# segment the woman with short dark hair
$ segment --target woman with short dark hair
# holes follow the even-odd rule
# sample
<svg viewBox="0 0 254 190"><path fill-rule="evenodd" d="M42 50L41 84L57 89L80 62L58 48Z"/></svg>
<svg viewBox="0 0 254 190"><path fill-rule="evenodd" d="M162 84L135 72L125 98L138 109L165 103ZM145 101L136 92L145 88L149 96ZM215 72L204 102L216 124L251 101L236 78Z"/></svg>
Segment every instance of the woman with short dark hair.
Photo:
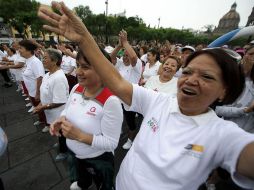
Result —
<svg viewBox="0 0 254 190"><path fill-rule="evenodd" d="M20 55L26 59L26 66L23 72L23 77L25 85L28 91L29 97L34 107L36 107L40 102L40 88L43 76L44 76L45 72L42 62L34 55L34 53L37 47L31 40L23 40L19 42L20 48L19 46L19 51ZM34 125L38 125L42 123L46 125L46 118L44 113L43 111L38 113L39 119L39 121L35 122Z"/></svg>

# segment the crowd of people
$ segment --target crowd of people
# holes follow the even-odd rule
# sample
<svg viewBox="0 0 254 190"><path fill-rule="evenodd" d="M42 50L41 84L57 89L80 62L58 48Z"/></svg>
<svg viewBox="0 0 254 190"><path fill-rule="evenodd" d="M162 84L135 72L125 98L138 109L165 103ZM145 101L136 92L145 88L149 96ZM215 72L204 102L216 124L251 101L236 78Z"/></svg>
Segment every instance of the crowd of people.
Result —
<svg viewBox="0 0 254 190"><path fill-rule="evenodd" d="M225 183L232 189L252 189L254 185L254 50L254 44L247 44L241 48L222 47L209 49L204 44L200 44L195 47L190 45L172 44L168 41L161 43L149 42L129 43L126 30L119 31L118 43L111 46L96 43L89 32L79 18L62 3L53 3L53 7L61 11L61 16L41 7L38 16L52 24L44 26L47 30L64 36L72 42L46 45L32 40L23 40L1 45L0 58L0 71L4 81L3 86L7 88L16 85L31 106L30 112L38 115L38 121L33 125L44 125L42 132L57 136L59 153L54 160L61 161L69 157L68 162L70 172L71 190L88 189L95 184L97 188L102 190L153 189L165 190L169 189L184 190L208 188L210 184L215 184L217 188L225 189ZM129 150L114 181L114 152L118 145L124 118L128 126L128 137L122 148ZM230 177L223 178L221 172L226 172ZM140 127L137 123L137 119L143 120Z"/></svg>

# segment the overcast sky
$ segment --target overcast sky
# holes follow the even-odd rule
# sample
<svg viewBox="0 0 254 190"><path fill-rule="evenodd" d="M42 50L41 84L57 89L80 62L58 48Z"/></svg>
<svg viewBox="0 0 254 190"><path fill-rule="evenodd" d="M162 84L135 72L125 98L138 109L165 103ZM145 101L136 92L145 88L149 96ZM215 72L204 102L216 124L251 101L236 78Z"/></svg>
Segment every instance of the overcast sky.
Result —
<svg viewBox="0 0 254 190"><path fill-rule="evenodd" d="M128 17L137 15L144 20L144 22L148 25L149 23L151 27L158 26L158 18L160 18L160 26L165 27L170 27L179 29L184 28L192 28L196 30L200 30L204 26L210 24L217 26L220 18L230 10L232 4L236 1L237 5L236 11L240 14L240 21L239 26L242 27L246 25L249 16L254 6L254 0L185 0L154 0L156 1L148 0L108 0L108 14L116 14L122 12L126 9L126 16ZM96 14L104 13L106 9L105 0L63 0L69 8L73 8L79 5L89 6L91 11ZM51 0L36 0L45 4L50 4Z"/></svg>

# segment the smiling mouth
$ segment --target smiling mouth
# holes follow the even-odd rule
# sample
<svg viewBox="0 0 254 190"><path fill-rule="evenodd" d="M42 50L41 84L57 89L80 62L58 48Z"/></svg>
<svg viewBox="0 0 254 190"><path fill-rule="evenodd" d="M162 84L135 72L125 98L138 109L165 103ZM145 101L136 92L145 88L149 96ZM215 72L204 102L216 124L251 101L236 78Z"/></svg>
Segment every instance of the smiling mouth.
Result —
<svg viewBox="0 0 254 190"><path fill-rule="evenodd" d="M79 78L78 76L78 81L83 81L87 78Z"/></svg>
<svg viewBox="0 0 254 190"><path fill-rule="evenodd" d="M193 96L198 94L194 91L190 89L184 88L183 87L182 91L184 94L192 96Z"/></svg>

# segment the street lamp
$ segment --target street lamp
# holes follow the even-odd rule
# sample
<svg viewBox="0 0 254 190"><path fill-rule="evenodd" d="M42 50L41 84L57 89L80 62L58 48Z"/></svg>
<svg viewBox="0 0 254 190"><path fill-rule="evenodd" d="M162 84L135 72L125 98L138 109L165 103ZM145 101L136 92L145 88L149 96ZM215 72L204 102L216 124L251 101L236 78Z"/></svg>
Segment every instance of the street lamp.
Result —
<svg viewBox="0 0 254 190"><path fill-rule="evenodd" d="M105 15L107 18L108 14L108 0L105 1L106 9L106 13Z"/></svg>
<svg viewBox="0 0 254 190"><path fill-rule="evenodd" d="M105 34L106 38L106 43L109 43L108 42L108 30L107 32L108 28L108 25L107 27L108 23L107 21L108 11L108 0L105 1L106 9L106 14L105 12L106 20L105 30L106 36ZM108 44L106 44L106 45L107 45Z"/></svg>

